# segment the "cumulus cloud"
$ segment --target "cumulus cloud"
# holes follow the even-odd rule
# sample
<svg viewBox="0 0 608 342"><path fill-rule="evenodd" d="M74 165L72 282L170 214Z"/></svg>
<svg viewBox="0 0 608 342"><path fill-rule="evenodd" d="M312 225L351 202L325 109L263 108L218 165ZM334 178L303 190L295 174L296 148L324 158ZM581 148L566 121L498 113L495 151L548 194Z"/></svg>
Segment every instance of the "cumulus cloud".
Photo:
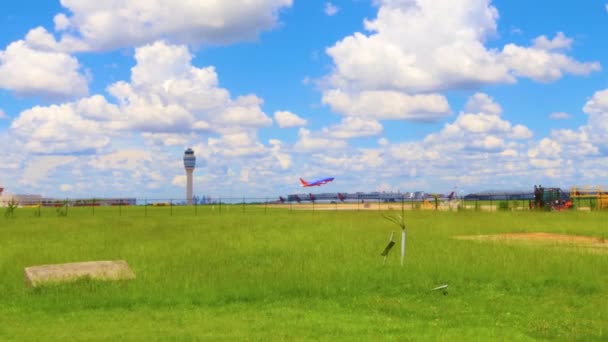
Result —
<svg viewBox="0 0 608 342"><path fill-rule="evenodd" d="M349 116L363 117L371 119L381 120L400 119L416 121L435 121L444 117L450 114L450 107L445 97L438 94L431 94L409 95L401 92L393 91L364 91L357 93L349 93L338 89L334 89L325 92L322 99L323 103L330 105L333 111Z"/></svg>
<svg viewBox="0 0 608 342"><path fill-rule="evenodd" d="M271 152L274 157L278 162L282 170L289 169L292 165L292 160L291 155L282 151L283 147L283 143L279 140L275 139L271 139L269 142L271 146Z"/></svg>
<svg viewBox="0 0 608 342"><path fill-rule="evenodd" d="M123 150L92 157L88 164L92 168L100 170L110 170L114 169L121 170L134 171L147 166L152 163L153 159L152 153L149 151L138 149L125 149Z"/></svg>
<svg viewBox="0 0 608 342"><path fill-rule="evenodd" d="M604 153L608 155L608 89L595 92L593 96L587 101L582 110L588 115L588 121L586 125L580 128L581 134L585 134L591 142L603 150Z"/></svg>
<svg viewBox="0 0 608 342"><path fill-rule="evenodd" d="M117 104L110 103L104 96L96 95L73 102L45 107L39 106L24 111L13 121L11 128L25 143L25 149L38 153L64 153L97 151L107 146L112 136L127 133L141 133L144 138L156 145L181 145L194 138L193 132L212 132L218 134L237 134L244 130L250 130L271 125L272 121L261 109L263 100L252 94L231 98L229 91L218 86L218 77L213 67L197 68L191 64L191 55L187 47L158 42L136 49L135 56L136 65L131 69L131 82L120 81L108 86L108 92L117 100ZM256 153L254 149L246 149Z"/></svg>
<svg viewBox="0 0 608 342"><path fill-rule="evenodd" d="M84 106L80 106L81 102L86 100L58 105L52 105L47 107L37 106L22 112L11 124L11 129L24 143L25 149L32 152L46 154L83 152L97 150L106 146L110 140L102 122L88 118Z"/></svg>
<svg viewBox="0 0 608 342"><path fill-rule="evenodd" d="M274 114L275 121L279 127L284 128L303 126L307 124L306 120L291 112L287 111L276 111Z"/></svg>
<svg viewBox="0 0 608 342"><path fill-rule="evenodd" d="M298 135L299 139L294 146L294 150L298 152L309 152L325 150L329 149L336 150L342 149L347 147L347 144L344 140L327 137L326 134L312 133L308 129L300 128Z"/></svg>
<svg viewBox="0 0 608 342"><path fill-rule="evenodd" d="M469 98L465 106L464 110L469 113L483 113L489 115L501 116L502 111L501 106L497 103L488 95L484 93L477 93Z"/></svg>
<svg viewBox="0 0 608 342"><path fill-rule="evenodd" d="M428 135L425 139L425 143L432 144L440 144L441 142L449 141L453 142L452 147L465 150L469 149L474 150L490 152L502 152L510 145L505 140L523 140L530 139L533 134L528 128L522 125L513 125L509 122L501 118L502 109L500 105L494 101L491 97L483 93L477 93L470 97L465 106L465 112L461 112L453 123L447 123L440 132Z"/></svg>
<svg viewBox="0 0 608 342"><path fill-rule="evenodd" d="M584 75L601 69L599 62L580 62L560 52L569 49L573 40L560 32L552 39L542 35L535 39L532 46L526 47L508 43L502 50L486 47L486 42L497 36L498 11L486 0L419 0L415 1L379 0L377 18L363 22L367 33L357 32L342 39L325 51L333 59L334 68L327 78L327 85L323 97L324 103L329 104L333 110L351 116L366 116L378 120L381 116L408 120L413 118L407 107L413 96L426 96L424 103L431 108L417 108L415 120L433 121L443 117L447 111L447 104L441 104L441 95L433 93L444 90L469 88L486 84L515 83L518 77L525 77L542 82L555 81L565 74ZM376 98L391 96L407 108L395 108L395 101L374 100L374 110L364 106L372 95ZM429 96L435 97L431 102Z"/></svg>
<svg viewBox="0 0 608 342"><path fill-rule="evenodd" d="M0 51L0 87L8 90L20 96L41 95L51 97L76 97L88 95L88 78L82 74L81 66L76 58L64 53L34 49L21 40L9 44L5 51Z"/></svg>
<svg viewBox="0 0 608 342"><path fill-rule="evenodd" d="M61 34L60 40L53 44L59 49L65 51L99 51L146 44L159 39L167 39L175 43L198 45L211 43L222 44L255 39L260 32L272 29L277 25L279 10L292 6L292 0L272 0L202 1L179 2L164 0L149 2L134 0L108 2L89 0L62 0L61 4L66 9L66 13L59 13L54 17L55 31Z"/></svg>
<svg viewBox="0 0 608 342"><path fill-rule="evenodd" d="M548 39L544 34L534 39L534 43L533 47L538 49L547 50L554 50L569 49L573 41L573 39L565 36L563 32L558 32L553 39Z"/></svg>
<svg viewBox="0 0 608 342"><path fill-rule="evenodd" d="M26 184L31 187L38 187L44 180L49 179L49 175L58 168L75 161L77 158L73 156L39 156L31 158L22 173L22 177L19 183Z"/></svg>
<svg viewBox="0 0 608 342"><path fill-rule="evenodd" d="M340 139L348 139L362 137L376 136L382 133L383 127L378 121L362 119L357 117L345 117L339 124L328 127L322 129L322 132L326 134L329 137Z"/></svg>
<svg viewBox="0 0 608 342"><path fill-rule="evenodd" d="M220 138L208 138L208 145L212 152L216 154L228 157L252 157L264 155L267 151L265 146L259 142L256 135L250 131L242 131L233 133L225 134Z"/></svg>
<svg viewBox="0 0 608 342"><path fill-rule="evenodd" d="M186 132L192 129L225 131L240 127L258 128L271 125L272 121L261 109L263 100L254 95L246 95L231 99L229 91L218 86L218 77L213 67L197 68L191 64L192 57L187 47L172 45L162 42L157 42L136 49L135 57L137 64L132 69L131 83L121 81L110 86L108 90L120 103L124 115L123 120L115 123L117 127L156 133L169 133Z"/></svg>
<svg viewBox="0 0 608 342"><path fill-rule="evenodd" d="M570 73L576 75L586 75L601 69L599 62L585 63L578 62L567 56L559 53L554 53L550 51L542 49L521 47L514 44L508 44L503 49L502 53L505 62L510 68L515 75L530 78L536 81L543 82L550 82L561 78L564 73Z"/></svg>

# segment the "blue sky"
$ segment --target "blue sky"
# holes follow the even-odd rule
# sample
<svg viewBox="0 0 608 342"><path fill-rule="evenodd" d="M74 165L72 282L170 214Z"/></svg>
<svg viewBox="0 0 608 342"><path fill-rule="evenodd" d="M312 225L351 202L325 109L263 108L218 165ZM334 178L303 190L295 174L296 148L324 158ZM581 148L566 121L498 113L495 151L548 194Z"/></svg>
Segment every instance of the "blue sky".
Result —
<svg viewBox="0 0 608 342"><path fill-rule="evenodd" d="M11 193L33 193L61 197L120 196L175 198L184 197L185 175L181 159L185 147L192 147L197 157L194 193L200 196L272 197L300 191L298 179L334 176L336 180L318 191L409 191L448 192L456 187L461 194L486 189L530 189L535 183L562 187L608 185L608 90L606 37L608 33L608 4L604 0L586 2L457 0L381 0L307 1L295 0L201 1L197 2L124 0L109 2L83 0L23 1L4 4L0 20L0 124L0 183Z"/></svg>

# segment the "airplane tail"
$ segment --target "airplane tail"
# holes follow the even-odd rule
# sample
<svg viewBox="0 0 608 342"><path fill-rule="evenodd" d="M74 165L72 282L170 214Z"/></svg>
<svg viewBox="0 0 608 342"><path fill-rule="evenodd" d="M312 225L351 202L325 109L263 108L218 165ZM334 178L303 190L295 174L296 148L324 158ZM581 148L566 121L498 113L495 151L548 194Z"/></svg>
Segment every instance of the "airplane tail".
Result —
<svg viewBox="0 0 608 342"><path fill-rule="evenodd" d="M302 184L302 186L307 187L305 186L310 186L310 184L306 181L304 179L300 178L300 180Z"/></svg>
<svg viewBox="0 0 608 342"><path fill-rule="evenodd" d="M454 199L455 196L455 192L453 191L448 195L448 199L450 200Z"/></svg>

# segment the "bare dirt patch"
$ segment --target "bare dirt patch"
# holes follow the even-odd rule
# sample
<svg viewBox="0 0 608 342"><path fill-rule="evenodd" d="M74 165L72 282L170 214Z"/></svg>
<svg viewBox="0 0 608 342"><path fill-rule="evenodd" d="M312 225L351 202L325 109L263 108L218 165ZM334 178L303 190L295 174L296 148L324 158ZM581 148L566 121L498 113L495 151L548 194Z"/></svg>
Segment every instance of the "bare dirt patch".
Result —
<svg viewBox="0 0 608 342"><path fill-rule="evenodd" d="M608 239L604 239L595 237L548 233L538 232L534 233L513 233L503 234L455 236L454 238L464 240L486 241L493 242L520 242L545 244L556 244L577 247L581 247L600 252L608 252Z"/></svg>

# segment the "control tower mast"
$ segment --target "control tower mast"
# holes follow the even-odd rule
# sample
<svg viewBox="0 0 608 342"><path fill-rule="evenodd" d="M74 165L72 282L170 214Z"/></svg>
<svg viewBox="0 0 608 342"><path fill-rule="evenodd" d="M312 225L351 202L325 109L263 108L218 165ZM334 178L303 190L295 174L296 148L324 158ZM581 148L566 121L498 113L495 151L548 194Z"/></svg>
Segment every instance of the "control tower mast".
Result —
<svg viewBox="0 0 608 342"><path fill-rule="evenodd" d="M187 148L184 154L183 161L184 159L184 166L186 173L187 178L186 195L188 205L193 205L193 172L195 168L196 160L195 155L194 157L194 152L191 148Z"/></svg>

